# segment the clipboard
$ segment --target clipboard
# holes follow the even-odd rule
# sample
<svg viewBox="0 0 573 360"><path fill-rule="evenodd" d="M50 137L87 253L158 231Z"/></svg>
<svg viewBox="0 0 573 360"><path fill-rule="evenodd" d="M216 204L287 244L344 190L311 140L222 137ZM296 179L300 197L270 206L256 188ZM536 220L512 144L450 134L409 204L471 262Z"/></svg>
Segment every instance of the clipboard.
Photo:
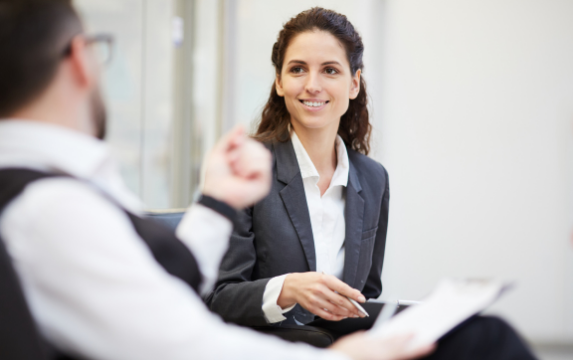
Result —
<svg viewBox="0 0 573 360"><path fill-rule="evenodd" d="M501 295L511 288L512 284L498 280L486 279L442 279L432 293L421 303L408 308L387 321L377 319L369 332L370 336L378 338L389 338L400 335L413 334L414 338L411 343L412 347L428 345L435 342L465 320L479 313L496 301Z"/></svg>

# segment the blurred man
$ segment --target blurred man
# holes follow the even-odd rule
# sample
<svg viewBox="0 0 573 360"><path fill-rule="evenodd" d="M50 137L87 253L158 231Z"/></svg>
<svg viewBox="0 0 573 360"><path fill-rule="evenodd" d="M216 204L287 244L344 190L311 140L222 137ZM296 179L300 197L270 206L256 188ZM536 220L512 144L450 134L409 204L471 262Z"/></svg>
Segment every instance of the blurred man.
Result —
<svg viewBox="0 0 573 360"><path fill-rule="evenodd" d="M177 238L141 217L141 204L125 187L107 146L101 141L105 134L105 109L99 89L99 66L93 48L99 42L110 41L108 36L87 36L69 0L0 0L0 206L4 208L0 218L0 234L22 286L27 304L42 335L58 354L91 359L287 359L384 359L413 357L429 352L430 348L404 350L405 340L384 344L359 335L346 339L327 350L291 344L244 329L227 325L207 310L198 294L211 290L232 229L232 220L235 211L261 199L270 190L270 155L262 146L246 138L240 129L231 132L218 143L207 159L202 200L190 208L177 230ZM9 352L0 351L6 357L20 356ZM3 307L3 313L12 311Z"/></svg>

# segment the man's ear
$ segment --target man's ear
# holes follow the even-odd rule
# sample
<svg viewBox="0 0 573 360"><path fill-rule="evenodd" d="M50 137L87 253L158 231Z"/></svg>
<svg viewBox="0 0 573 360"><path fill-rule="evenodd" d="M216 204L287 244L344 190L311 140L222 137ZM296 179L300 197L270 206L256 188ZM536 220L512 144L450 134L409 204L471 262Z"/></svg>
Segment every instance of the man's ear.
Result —
<svg viewBox="0 0 573 360"><path fill-rule="evenodd" d="M284 96L284 90L282 87L281 81L280 74L277 74L275 80L275 86L277 94L282 97Z"/></svg>
<svg viewBox="0 0 573 360"><path fill-rule="evenodd" d="M77 36L72 39L70 47L71 49L68 59L71 66L72 75L81 87L91 88L97 81L97 66L94 55L90 53L88 46L85 41L81 36Z"/></svg>
<svg viewBox="0 0 573 360"><path fill-rule="evenodd" d="M360 83L361 69L357 70L355 75L352 77L352 81L350 89L349 97L351 100L355 99L358 95L360 91Z"/></svg>

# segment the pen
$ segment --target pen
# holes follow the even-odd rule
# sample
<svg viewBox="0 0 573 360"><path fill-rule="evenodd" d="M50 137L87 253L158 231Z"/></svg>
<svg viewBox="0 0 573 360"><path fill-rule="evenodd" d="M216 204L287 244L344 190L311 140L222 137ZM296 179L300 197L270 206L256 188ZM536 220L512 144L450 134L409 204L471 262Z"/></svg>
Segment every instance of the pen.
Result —
<svg viewBox="0 0 573 360"><path fill-rule="evenodd" d="M349 297L346 296L349 301L362 313L367 317L369 317L369 315L363 307L357 302Z"/></svg>
<svg viewBox="0 0 573 360"><path fill-rule="evenodd" d="M347 296L345 296L357 309L367 317L369 317L369 315L366 311L359 303ZM322 270L322 274L325 274L324 270L323 272Z"/></svg>

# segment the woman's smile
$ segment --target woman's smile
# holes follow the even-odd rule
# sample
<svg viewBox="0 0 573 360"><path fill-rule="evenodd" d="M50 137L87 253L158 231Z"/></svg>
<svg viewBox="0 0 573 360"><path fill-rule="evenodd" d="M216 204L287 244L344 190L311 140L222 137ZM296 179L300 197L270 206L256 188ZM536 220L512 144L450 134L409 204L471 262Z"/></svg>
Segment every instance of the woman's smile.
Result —
<svg viewBox="0 0 573 360"><path fill-rule="evenodd" d="M276 93L283 98L290 117L290 121L295 131L301 132L305 129L322 129L331 134L336 134L341 117L345 114L348 109L350 100L355 98L359 92L360 70L353 74L346 55L346 51L337 38L328 32L322 31L310 31L299 34L291 40L285 53L284 64L281 73L276 76Z"/></svg>
<svg viewBox="0 0 573 360"><path fill-rule="evenodd" d="M326 106L330 101L326 100L310 99L301 99L300 102L307 111L316 112L324 109Z"/></svg>

